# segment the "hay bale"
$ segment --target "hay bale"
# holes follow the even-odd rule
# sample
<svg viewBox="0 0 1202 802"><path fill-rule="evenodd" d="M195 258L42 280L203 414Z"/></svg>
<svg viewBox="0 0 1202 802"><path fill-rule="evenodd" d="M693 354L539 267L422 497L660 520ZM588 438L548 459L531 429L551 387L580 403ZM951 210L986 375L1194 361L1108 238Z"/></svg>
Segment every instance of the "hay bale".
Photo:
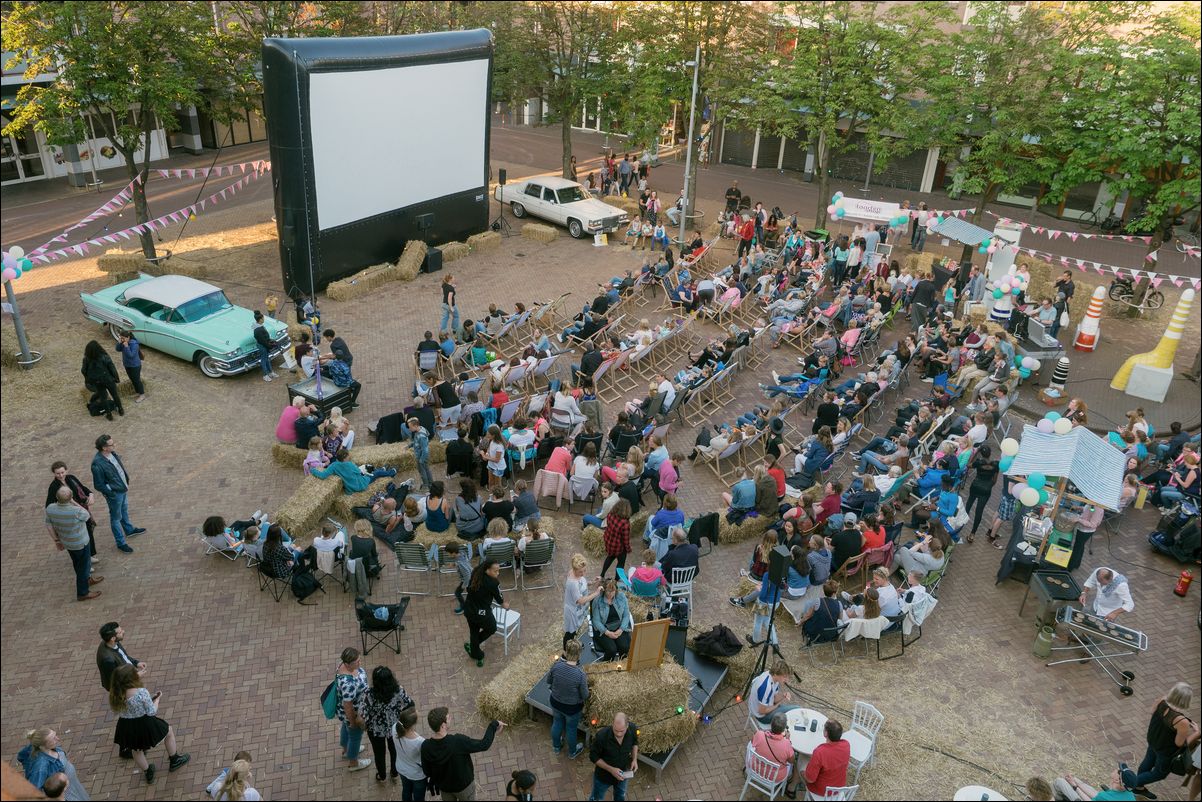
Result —
<svg viewBox="0 0 1202 802"><path fill-rule="evenodd" d="M689 691L694 679L684 668L666 656L660 667L631 672L627 671L608 672L590 677L590 697L585 706L585 720L597 720L597 727L609 725L617 712L627 712L639 728L639 751L650 754L666 751L689 738L696 727L696 718L688 710ZM684 714L675 716L675 710L678 706L686 708ZM638 719L653 723L643 724Z"/></svg>
<svg viewBox="0 0 1202 802"><path fill-rule="evenodd" d="M545 674L549 668L553 657L557 655L561 636L561 622L557 620L541 635L532 639L518 652L512 655L503 669L490 681L483 686L476 698L478 711L487 719L501 720L511 725L518 724L527 719L525 697L530 690Z"/></svg>
<svg viewBox="0 0 1202 802"><path fill-rule="evenodd" d="M119 394L122 399L130 399L137 396L130 381L127 379L119 382L117 386ZM92 393L82 386L79 390L79 395L82 401L86 403L91 398ZM13 361L12 366L17 366L16 359L19 354L19 350L13 357ZM12 340L8 340L9 343L16 344L15 333ZM147 382L143 381L144 386L149 389L151 385Z"/></svg>
<svg viewBox="0 0 1202 802"><path fill-rule="evenodd" d="M147 263L142 271L156 275L181 275L199 279L208 276L207 263L197 260L189 259L185 256L173 255L157 264Z"/></svg>
<svg viewBox="0 0 1202 802"><path fill-rule="evenodd" d="M287 321L288 334L291 340L295 343L300 342L300 337L301 333L306 333L312 336L312 331L309 326L295 322L295 317L292 321Z"/></svg>
<svg viewBox="0 0 1202 802"><path fill-rule="evenodd" d="M7 368L19 369L19 351L11 346L17 341L14 325L9 317L5 317L0 325L0 343L4 343L4 347L0 348L0 364Z"/></svg>
<svg viewBox="0 0 1202 802"><path fill-rule="evenodd" d="M311 476L303 478L296 491L277 510L277 522L286 530L293 533L305 533L313 531L338 497L344 495L341 479L335 476L323 480Z"/></svg>
<svg viewBox="0 0 1202 802"><path fill-rule="evenodd" d="M276 442L272 446L272 454L273 462L283 467L296 470L300 470L307 454L307 450L298 448L294 445Z"/></svg>
<svg viewBox="0 0 1202 802"><path fill-rule="evenodd" d="M722 516L719 522L719 542L723 544L738 543L760 537L775 520L764 516L760 516L745 518L739 525L733 525L727 522L726 517Z"/></svg>
<svg viewBox="0 0 1202 802"><path fill-rule="evenodd" d="M477 252L494 249L500 246L502 239L501 235L497 232L491 231L486 231L468 237L466 243L472 252Z"/></svg>
<svg viewBox="0 0 1202 802"><path fill-rule="evenodd" d="M396 281L398 277L395 266L386 262L371 266L349 277L332 283L327 286L326 295L331 299L339 302L352 300L365 295L392 281Z"/></svg>
<svg viewBox="0 0 1202 802"><path fill-rule="evenodd" d="M425 242L418 240L409 240L397 262L395 268L396 280L405 282L413 280L418 274L427 254L428 247Z"/></svg>
<svg viewBox="0 0 1202 802"><path fill-rule="evenodd" d="M431 532L423 525L415 528L413 541L419 544L428 550L432 545L442 547L454 542L462 544L466 542L459 537L456 530L453 526L442 532Z"/></svg>
<svg viewBox="0 0 1202 802"><path fill-rule="evenodd" d="M603 558L605 555L605 549L603 539L603 533L601 529L590 525L583 530L581 537L581 547L585 553L595 557Z"/></svg>
<svg viewBox="0 0 1202 802"><path fill-rule="evenodd" d="M114 250L101 255L97 260L97 268L102 272L111 274L118 273L136 273L140 271L146 271L148 264L143 253L139 250L135 252L126 252L119 250Z"/></svg>
<svg viewBox="0 0 1202 802"><path fill-rule="evenodd" d="M557 228L539 223L525 223L522 228L521 234L523 238L529 239L546 244L553 242L558 238L559 233Z"/></svg>
<svg viewBox="0 0 1202 802"><path fill-rule="evenodd" d="M632 543L640 542L643 534L654 511L649 508L645 507L640 512L633 515L630 520L630 531Z"/></svg>
<svg viewBox="0 0 1202 802"><path fill-rule="evenodd" d="M447 444L439 440L432 440L429 444L429 462L432 464L442 464L446 462L446 450ZM414 464L414 469L416 468L416 464Z"/></svg>
<svg viewBox="0 0 1202 802"><path fill-rule="evenodd" d="M441 246L444 263L450 263L466 257L471 254L471 247L465 243L459 242L450 242Z"/></svg>
<svg viewBox="0 0 1202 802"><path fill-rule="evenodd" d="M373 481L366 489L352 494L340 493L334 500L327 513L340 520L351 521L355 520L354 507L368 506L369 500L373 493L385 491L387 484L392 480L386 476Z"/></svg>
<svg viewBox="0 0 1202 802"><path fill-rule="evenodd" d="M722 229L722 224L716 221L709 224L706 228L703 235L704 239L708 241L720 236Z"/></svg>
<svg viewBox="0 0 1202 802"><path fill-rule="evenodd" d="M368 445L355 446L350 453L350 457L356 464L363 465L369 464L379 467L397 467L399 472L401 467L406 461L406 456L412 464L412 449L405 443L389 443L391 444ZM411 467L415 467L414 463Z"/></svg>

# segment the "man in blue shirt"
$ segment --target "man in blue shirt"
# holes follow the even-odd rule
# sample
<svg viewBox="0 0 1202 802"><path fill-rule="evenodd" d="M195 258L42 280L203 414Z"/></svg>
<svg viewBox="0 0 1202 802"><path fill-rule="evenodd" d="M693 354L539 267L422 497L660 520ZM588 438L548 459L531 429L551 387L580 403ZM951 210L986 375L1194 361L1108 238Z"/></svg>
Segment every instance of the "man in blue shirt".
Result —
<svg viewBox="0 0 1202 802"><path fill-rule="evenodd" d="M730 492L723 494L723 498L730 508L728 512L743 514L755 508L755 484L745 469L740 480L733 485Z"/></svg>

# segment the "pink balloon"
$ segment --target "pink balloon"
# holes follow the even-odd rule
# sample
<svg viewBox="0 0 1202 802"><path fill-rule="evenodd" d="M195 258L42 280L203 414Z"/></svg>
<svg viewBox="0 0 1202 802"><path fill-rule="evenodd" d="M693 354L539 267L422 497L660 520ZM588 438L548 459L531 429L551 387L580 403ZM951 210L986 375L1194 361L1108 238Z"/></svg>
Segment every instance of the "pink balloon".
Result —
<svg viewBox="0 0 1202 802"><path fill-rule="evenodd" d="M14 269L5 267L7 268L3 268L2 273L0 273L0 278L5 282L11 281L16 278L16 274Z"/></svg>
<svg viewBox="0 0 1202 802"><path fill-rule="evenodd" d="M996 252L998 248L996 245L991 244L987 249L988 254L992 254Z"/></svg>
<svg viewBox="0 0 1202 802"><path fill-rule="evenodd" d="M1054 423L1051 421L1044 418L1037 423L1037 430L1046 434L1051 434L1054 430Z"/></svg>
<svg viewBox="0 0 1202 802"><path fill-rule="evenodd" d="M932 216L928 218L926 225L928 229L933 229L938 223L937 219Z"/></svg>
<svg viewBox="0 0 1202 802"><path fill-rule="evenodd" d="M837 208L834 204L830 204L826 209L828 215L834 215Z"/></svg>

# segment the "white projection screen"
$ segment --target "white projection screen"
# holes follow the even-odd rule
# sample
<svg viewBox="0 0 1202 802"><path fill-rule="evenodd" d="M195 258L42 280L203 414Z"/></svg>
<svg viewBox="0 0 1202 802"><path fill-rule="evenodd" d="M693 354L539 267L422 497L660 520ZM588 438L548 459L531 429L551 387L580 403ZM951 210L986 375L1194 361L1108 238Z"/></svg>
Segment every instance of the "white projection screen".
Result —
<svg viewBox="0 0 1202 802"><path fill-rule="evenodd" d="M369 266L397 260L409 240L420 240L433 247L483 232L489 226L489 142L493 39L490 30L479 29L387 37L264 39L262 49L264 96L284 291L293 297L310 295ZM424 266L432 269L438 264L434 253Z"/></svg>
<svg viewBox="0 0 1202 802"><path fill-rule="evenodd" d="M488 104L489 60L478 60L361 71L312 73L309 80L310 108L322 110L311 118L314 175L319 229L326 230L414 204L479 187L485 171L485 135ZM364 96L375 100L364 104Z"/></svg>

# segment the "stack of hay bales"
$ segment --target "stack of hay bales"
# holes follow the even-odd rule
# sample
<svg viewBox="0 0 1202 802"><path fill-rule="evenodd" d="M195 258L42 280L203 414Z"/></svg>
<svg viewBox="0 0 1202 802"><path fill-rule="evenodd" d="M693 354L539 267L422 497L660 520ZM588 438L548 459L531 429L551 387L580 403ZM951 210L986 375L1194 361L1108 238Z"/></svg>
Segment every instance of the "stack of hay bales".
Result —
<svg viewBox="0 0 1202 802"><path fill-rule="evenodd" d="M119 382L117 386L120 397L128 399L136 394L130 381L127 379ZM79 388L79 395L82 401L87 402L93 394L85 388ZM17 358L19 358L19 352L13 355L13 359L12 366L17 366ZM147 388L151 385L144 381L143 383ZM8 342L15 342L15 340L11 340Z"/></svg>
<svg viewBox="0 0 1202 802"><path fill-rule="evenodd" d="M758 538L775 522L772 518L761 516L744 518L740 524L734 525L727 522L726 517L722 516L719 522L719 543L726 544L738 543Z"/></svg>
<svg viewBox="0 0 1202 802"><path fill-rule="evenodd" d="M351 451L351 458L357 465L369 464L379 467L395 467L399 470L414 470L416 466L411 449L405 442L392 444L358 446ZM275 463L287 468L300 469L307 453L306 449L278 442L272 445L272 456Z"/></svg>
<svg viewBox="0 0 1202 802"><path fill-rule="evenodd" d="M632 671L609 671L589 676L590 696L585 705L585 719L598 728L611 725L616 712L626 712L639 731L639 750L645 754L654 754L667 751L688 739L696 728L697 719L688 706L690 688L695 680L686 670L666 655L660 666ZM677 708L683 708L683 713L676 714Z"/></svg>
<svg viewBox="0 0 1202 802"><path fill-rule="evenodd" d="M527 223L522 226L521 234L523 238L529 239L546 244L553 242L558 238L558 229L551 226L539 223Z"/></svg>
<svg viewBox="0 0 1202 802"><path fill-rule="evenodd" d="M542 635L530 640L520 651L511 655L505 668L481 688L476 700L479 712L487 719L504 721L509 724L516 724L526 719L526 709L525 696L544 675L559 652L562 634L560 621L555 621Z"/></svg>
<svg viewBox="0 0 1202 802"><path fill-rule="evenodd" d="M345 522L350 522L356 518L352 508L367 506L372 495L377 492L384 492L391 479L385 477L371 481L367 489L352 494L340 493L334 500L328 512L335 518Z"/></svg>
<svg viewBox="0 0 1202 802"><path fill-rule="evenodd" d="M465 243L459 242L451 242L440 246L443 256L443 263L450 263L466 257L471 253L471 247Z"/></svg>
<svg viewBox="0 0 1202 802"><path fill-rule="evenodd" d="M143 271L154 275L181 275L201 279L208 275L207 267L204 262L188 258L184 256L174 254L157 264L147 262L146 266L142 268Z"/></svg>
<svg viewBox="0 0 1202 802"><path fill-rule="evenodd" d="M472 252L477 252L494 249L500 246L502 239L501 235L497 232L491 230L469 236L466 243Z"/></svg>
<svg viewBox="0 0 1202 802"><path fill-rule="evenodd" d="M331 283L327 286L326 293L330 299L341 302L352 300L367 294L376 289L397 279L395 266L388 262L384 262L367 268L347 278Z"/></svg>
<svg viewBox="0 0 1202 802"><path fill-rule="evenodd" d="M720 236L722 229L722 223L715 221L709 224L706 228L703 235L707 242Z"/></svg>
<svg viewBox="0 0 1202 802"><path fill-rule="evenodd" d="M605 549L603 539L603 531L599 528L589 525L582 531L581 538L582 549L587 554L596 557L604 558L605 554Z"/></svg>
<svg viewBox="0 0 1202 802"><path fill-rule="evenodd" d="M97 268L103 273L122 275L136 274L140 271L145 271L148 266L144 255L141 251L133 252L126 252L119 250L114 250L101 255L97 260Z"/></svg>
<svg viewBox="0 0 1202 802"><path fill-rule="evenodd" d="M343 495L343 482L335 476L323 480L312 477L304 477L296 492L285 501L277 511L277 523L290 533L300 536L315 530L323 517L339 497Z"/></svg>

